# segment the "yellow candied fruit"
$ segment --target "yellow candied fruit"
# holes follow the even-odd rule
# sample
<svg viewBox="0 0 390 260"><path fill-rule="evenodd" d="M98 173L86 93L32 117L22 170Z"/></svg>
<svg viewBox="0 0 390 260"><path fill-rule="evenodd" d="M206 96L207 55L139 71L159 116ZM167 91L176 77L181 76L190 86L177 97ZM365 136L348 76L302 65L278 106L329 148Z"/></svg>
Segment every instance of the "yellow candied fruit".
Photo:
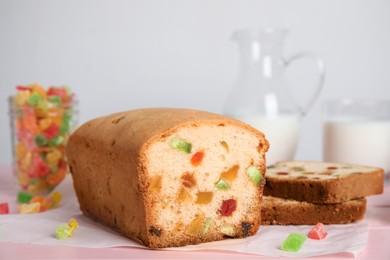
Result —
<svg viewBox="0 0 390 260"><path fill-rule="evenodd" d="M62 152L60 150L53 148L51 152L49 152L46 156L46 161L48 164L49 165L58 165L59 160L62 158Z"/></svg>
<svg viewBox="0 0 390 260"><path fill-rule="evenodd" d="M79 225L77 221L73 218L72 217L68 223L68 226L70 226L69 235L70 236L72 236L73 232L77 229Z"/></svg>
<svg viewBox="0 0 390 260"><path fill-rule="evenodd" d="M16 147L15 153L17 161L23 160L21 159L27 154L28 150L26 144L23 142L19 142L17 143L15 149Z"/></svg>
<svg viewBox="0 0 390 260"><path fill-rule="evenodd" d="M41 131L42 131L48 128L52 123L52 119L50 118L44 118L40 120L39 123L39 127Z"/></svg>
<svg viewBox="0 0 390 260"><path fill-rule="evenodd" d="M213 196L213 192L199 192L197 195L196 203L201 204L209 204L212 200Z"/></svg>
<svg viewBox="0 0 390 260"><path fill-rule="evenodd" d="M162 176L160 175L156 175L152 177L150 184L150 190L153 191L159 192L161 190L162 182Z"/></svg>
<svg viewBox="0 0 390 260"><path fill-rule="evenodd" d="M41 181L39 182L38 182L34 184L30 184L27 189L27 192L33 194L39 193L47 189L47 185L48 186L46 182L45 181ZM31 183L31 180L30 181Z"/></svg>
<svg viewBox="0 0 390 260"><path fill-rule="evenodd" d="M52 201L52 203L50 207L51 208L57 207L60 202L62 199L62 194L60 192L56 191L52 193L50 197Z"/></svg>
<svg viewBox="0 0 390 260"><path fill-rule="evenodd" d="M38 202L42 204L45 200L45 197L38 195L34 196L30 201L30 203L33 203Z"/></svg>
<svg viewBox="0 0 390 260"><path fill-rule="evenodd" d="M236 226L229 224L226 223L222 224L219 228L219 232L223 234L224 235L231 237L235 237L237 235L237 231L235 227Z"/></svg>
<svg viewBox="0 0 390 260"><path fill-rule="evenodd" d="M36 203L23 204L19 205L19 213L22 214L31 214L40 212L40 206L41 206L39 202L34 202Z"/></svg>
<svg viewBox="0 0 390 260"><path fill-rule="evenodd" d="M190 202L192 201L192 197L190 193L183 187L179 190L177 198L179 201L180 202Z"/></svg>
<svg viewBox="0 0 390 260"><path fill-rule="evenodd" d="M235 165L226 171L221 173L221 178L224 179L228 181L232 181L236 179L239 167L239 165Z"/></svg>
<svg viewBox="0 0 390 260"><path fill-rule="evenodd" d="M27 175L27 172L25 171L18 171L18 184L22 187L24 187L28 185L30 181L30 179Z"/></svg>
<svg viewBox="0 0 390 260"><path fill-rule="evenodd" d="M22 158L20 162L19 169L24 172L27 171L31 164L32 160L32 154L31 152L27 152L23 158Z"/></svg>
<svg viewBox="0 0 390 260"><path fill-rule="evenodd" d="M201 230L203 225L204 215L199 215L190 223L186 229L185 233L188 235L193 236L199 236Z"/></svg>
<svg viewBox="0 0 390 260"><path fill-rule="evenodd" d="M29 98L31 94L30 95L30 91L26 90L22 90L18 92L15 97L13 102L15 102L13 103L19 106L21 106L27 103L27 101Z"/></svg>
<svg viewBox="0 0 390 260"><path fill-rule="evenodd" d="M33 92L37 94L43 99L47 99L47 96L46 91L42 86L37 83L35 83L31 85L32 89Z"/></svg>

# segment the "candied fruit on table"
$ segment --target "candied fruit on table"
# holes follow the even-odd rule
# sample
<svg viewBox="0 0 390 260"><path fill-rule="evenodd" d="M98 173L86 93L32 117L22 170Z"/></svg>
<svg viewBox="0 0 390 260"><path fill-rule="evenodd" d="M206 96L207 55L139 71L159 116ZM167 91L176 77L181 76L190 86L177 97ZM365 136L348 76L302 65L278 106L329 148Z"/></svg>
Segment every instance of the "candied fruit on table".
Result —
<svg viewBox="0 0 390 260"><path fill-rule="evenodd" d="M308 236L310 239L321 240L326 238L327 236L327 232L323 224L322 223L318 223L309 231Z"/></svg>
<svg viewBox="0 0 390 260"><path fill-rule="evenodd" d="M301 248L307 237L307 236L302 234L296 233L291 233L283 242L281 246L281 250L284 251L294 252L298 252Z"/></svg>
<svg viewBox="0 0 390 260"><path fill-rule="evenodd" d="M0 214L9 214L9 207L8 203L0 203Z"/></svg>

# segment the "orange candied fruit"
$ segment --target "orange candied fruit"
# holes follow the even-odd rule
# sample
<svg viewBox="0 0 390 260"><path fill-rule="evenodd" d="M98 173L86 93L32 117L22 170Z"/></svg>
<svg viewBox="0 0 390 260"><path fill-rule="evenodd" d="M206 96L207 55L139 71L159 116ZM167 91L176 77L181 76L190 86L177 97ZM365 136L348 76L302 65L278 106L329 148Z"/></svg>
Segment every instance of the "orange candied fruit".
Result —
<svg viewBox="0 0 390 260"><path fill-rule="evenodd" d="M226 180L228 181L232 181L236 179L239 167L239 165L234 165L234 166L230 168L226 171L221 173L221 178Z"/></svg>
<svg viewBox="0 0 390 260"><path fill-rule="evenodd" d="M197 195L196 203L201 204L209 204L212 200L213 196L213 192L199 192Z"/></svg>
<svg viewBox="0 0 390 260"><path fill-rule="evenodd" d="M153 191L157 191L157 192L161 190L162 180L162 176L160 175L156 175L152 177L150 184L150 190Z"/></svg>
<svg viewBox="0 0 390 260"><path fill-rule="evenodd" d="M199 151L195 153L191 158L191 164L194 166L199 166L201 163L205 155L203 151Z"/></svg>

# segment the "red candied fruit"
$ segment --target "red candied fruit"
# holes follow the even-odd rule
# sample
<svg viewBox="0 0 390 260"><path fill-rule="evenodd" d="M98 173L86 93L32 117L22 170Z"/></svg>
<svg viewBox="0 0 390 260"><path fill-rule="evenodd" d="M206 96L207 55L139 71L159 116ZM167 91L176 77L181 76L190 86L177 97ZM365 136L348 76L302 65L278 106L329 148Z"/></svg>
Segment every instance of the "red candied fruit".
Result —
<svg viewBox="0 0 390 260"><path fill-rule="evenodd" d="M231 216L232 214L236 209L237 204L235 199L227 199L229 200L224 200L220 210L219 211L222 216Z"/></svg>
<svg viewBox="0 0 390 260"><path fill-rule="evenodd" d="M8 203L0 203L0 214L9 214L9 208Z"/></svg>
<svg viewBox="0 0 390 260"><path fill-rule="evenodd" d="M308 236L311 239L318 240L325 239L327 236L327 230L326 232L324 225L322 223L318 223L309 231Z"/></svg>
<svg viewBox="0 0 390 260"><path fill-rule="evenodd" d="M43 131L43 133L45 137L50 139L55 137L59 134L60 128L55 124L51 124L48 128Z"/></svg>
<svg viewBox="0 0 390 260"><path fill-rule="evenodd" d="M31 87L21 86L17 86L16 89L20 91L27 91L25 90L30 91L31 91Z"/></svg>
<svg viewBox="0 0 390 260"><path fill-rule="evenodd" d="M199 166L202 161L204 157L204 152L200 151L196 152L192 157L191 160L191 164L194 166Z"/></svg>
<svg viewBox="0 0 390 260"><path fill-rule="evenodd" d="M334 170L338 169L338 167L332 166L326 168L329 170Z"/></svg>

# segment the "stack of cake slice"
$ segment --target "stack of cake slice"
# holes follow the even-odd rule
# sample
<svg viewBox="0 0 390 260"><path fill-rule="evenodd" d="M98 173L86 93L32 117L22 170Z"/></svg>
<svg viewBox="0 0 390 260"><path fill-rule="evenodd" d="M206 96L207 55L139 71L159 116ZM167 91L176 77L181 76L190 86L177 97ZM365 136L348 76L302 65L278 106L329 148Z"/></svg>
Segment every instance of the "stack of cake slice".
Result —
<svg viewBox="0 0 390 260"><path fill-rule="evenodd" d="M277 163L267 168L266 177L266 184L264 190L263 204L261 216L263 225L268 225L272 224L281 225L307 225L316 224L320 222L324 224L341 224L354 222L364 218L366 209L366 196L374 195L383 193L384 177L384 172L381 168L349 164L341 163L319 162L309 161L287 161Z"/></svg>

